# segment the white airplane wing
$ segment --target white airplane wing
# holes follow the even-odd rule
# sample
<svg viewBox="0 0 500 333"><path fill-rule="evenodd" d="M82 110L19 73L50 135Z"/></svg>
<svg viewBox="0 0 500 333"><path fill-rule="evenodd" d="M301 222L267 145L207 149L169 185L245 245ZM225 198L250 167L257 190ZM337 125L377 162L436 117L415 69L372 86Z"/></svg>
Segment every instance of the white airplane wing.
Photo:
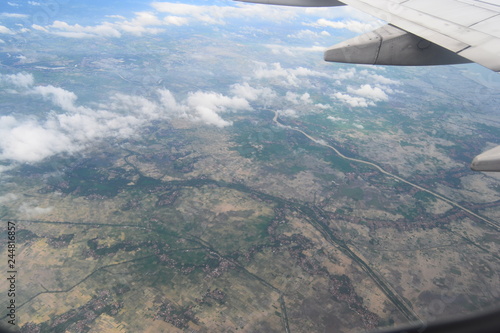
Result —
<svg viewBox="0 0 500 333"><path fill-rule="evenodd" d="M397 65L438 65L474 62L500 73L500 0L237 0L245 2L308 7L349 5L389 23L373 31L333 46L327 49L324 56L326 61L366 64ZM500 171L500 146L476 157L470 167L477 171Z"/></svg>
<svg viewBox="0 0 500 333"><path fill-rule="evenodd" d="M325 53L325 60L339 62L393 65L431 65L476 62L496 72L500 72L500 0L238 0L246 2L296 6L334 6L349 5L388 22L386 26L329 48Z"/></svg>
<svg viewBox="0 0 500 333"><path fill-rule="evenodd" d="M397 27L411 34L450 51L449 55L445 55L446 52L434 52L437 57L442 56L443 64L447 63L445 57L450 57L449 63L457 63L452 60L461 57L480 64L496 72L500 71L500 0L342 0L342 2L388 22L390 27ZM413 47L413 51L417 57L419 52L424 54L427 49L437 48L429 43L419 42L415 39L416 43L409 43L407 47ZM452 53L458 57L451 56ZM381 41L383 47L384 41Z"/></svg>

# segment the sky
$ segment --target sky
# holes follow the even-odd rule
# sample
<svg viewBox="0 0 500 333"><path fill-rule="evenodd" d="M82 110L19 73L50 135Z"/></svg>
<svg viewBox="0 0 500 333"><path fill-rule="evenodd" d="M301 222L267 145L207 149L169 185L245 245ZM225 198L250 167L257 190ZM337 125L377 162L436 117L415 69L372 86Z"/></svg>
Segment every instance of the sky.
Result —
<svg viewBox="0 0 500 333"><path fill-rule="evenodd" d="M18 214L25 217L36 216L50 212L52 208L23 197L9 181L9 171L20 166L41 164L54 157L84 156L104 142L118 145L141 136L148 125L182 119L195 128L205 126L217 131L233 130L238 115L263 109L276 110L282 118L296 119L313 114L324 119L325 133L333 123L347 130L343 140L364 138L366 145L352 149L362 158L390 168L402 176L419 176L439 170L466 170L466 165L450 156L449 151L459 145L468 145L472 136L487 149L499 143L482 141L473 124L490 124L493 129L499 127L500 76L476 64L422 68L333 64L322 61L325 48L381 26L385 23L349 7L333 8L301 8L248 4L225 0L196 0L171 2L127 0L44 0L34 1L8 0L0 2L0 183L0 205L22 199ZM417 130L411 142L401 145L401 128L409 123L405 131ZM495 197L497 192L478 180L475 186ZM422 115L432 120L433 128L423 128L419 122ZM426 165L416 172L413 167L419 163ZM478 197L477 192L466 192L472 197ZM392 133L375 132L380 131L390 128ZM389 153L377 154L386 147ZM387 119L398 119L391 125Z"/></svg>

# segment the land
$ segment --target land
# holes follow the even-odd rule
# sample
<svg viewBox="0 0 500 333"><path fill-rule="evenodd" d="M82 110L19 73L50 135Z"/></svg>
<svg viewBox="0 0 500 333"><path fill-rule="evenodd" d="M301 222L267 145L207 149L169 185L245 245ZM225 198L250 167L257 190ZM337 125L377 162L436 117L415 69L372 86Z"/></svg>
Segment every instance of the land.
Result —
<svg viewBox="0 0 500 333"><path fill-rule="evenodd" d="M18 313L23 320L22 332L65 330L81 332L105 327L108 331L125 331L272 332L299 332L322 331L334 327L338 331L366 330L475 310L493 304L498 297L498 289L491 288L498 282L498 229L432 195L392 179L369 166L344 160L301 134L273 123L273 112L265 110L254 116L255 130L265 132L267 140L243 145L238 141L250 131L247 119L235 124L235 131L215 131L208 128L193 132L189 124L179 122L147 129L150 140L118 147L110 145L98 147L92 157L75 161L48 161L45 167L19 169L10 173L23 196L6 208L3 219L24 201L52 209L39 219L17 213L19 260L22 264L23 283L20 287ZM489 220L485 211L497 211L499 202L469 203L466 207ZM39 181L52 163L70 165L64 172Z"/></svg>
<svg viewBox="0 0 500 333"><path fill-rule="evenodd" d="M0 220L16 222L16 254L19 277L16 298L20 332L354 332L466 314L499 304L500 295L499 265L500 176L468 171L469 160L496 141L499 122L494 101L466 93L485 89L479 79L462 87L448 84L444 77L461 84L468 73L455 68L429 71L409 69L397 74L402 94L367 108L348 107L327 97L339 89L332 78L306 78L296 87L278 86L273 80L250 82L256 87L272 87L279 96L275 104L257 103L249 110L222 114L233 125L221 128L174 117L147 122L131 137L94 140L79 152L55 154L35 163L2 163ZM219 39L220 33L196 35L188 30L160 38L129 38L118 42L98 41L98 53L91 42L69 40L61 44L39 37L37 50L24 52L33 62L17 63L8 52L0 54L4 67L36 74L37 84L52 84L78 93L78 104L94 106L114 92L150 97L165 84L180 97L197 90L227 92L228 86L253 74L256 60L282 61L283 69L304 66L304 60L272 54L256 39L239 39L226 31L232 43ZM41 98L19 102L18 94L2 94L2 106L13 114L34 117L29 110L49 111ZM319 109L311 104L292 105L298 116L285 115L288 88L301 95L307 91L314 102L330 106ZM7 258L7 229L0 230L0 257ZM315 70L330 74L330 68L307 59ZM9 288L7 279L0 279L1 295ZM484 109L467 111L476 104L486 105ZM309 79L309 89L301 86ZM347 83L358 84L358 78Z"/></svg>

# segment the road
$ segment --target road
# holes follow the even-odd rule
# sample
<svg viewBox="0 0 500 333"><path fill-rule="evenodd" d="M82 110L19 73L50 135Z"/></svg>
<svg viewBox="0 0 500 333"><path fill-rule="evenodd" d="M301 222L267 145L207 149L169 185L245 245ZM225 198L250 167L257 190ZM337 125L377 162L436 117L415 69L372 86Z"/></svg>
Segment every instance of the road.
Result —
<svg viewBox="0 0 500 333"><path fill-rule="evenodd" d="M460 209L470 215L484 222L497 231L500 231L500 223L486 218L470 210L456 202L441 195L393 174L385 170L377 164L359 159L349 157L344 155L336 148L326 143L311 136L302 130L283 124L279 122L279 115L277 111L273 111L274 115L273 121L279 126L301 133L309 139L318 144L331 149L339 156L344 159L354 162L368 165L376 169L381 173L398 181L409 185L420 190L430 194L439 199L450 204L451 205Z"/></svg>

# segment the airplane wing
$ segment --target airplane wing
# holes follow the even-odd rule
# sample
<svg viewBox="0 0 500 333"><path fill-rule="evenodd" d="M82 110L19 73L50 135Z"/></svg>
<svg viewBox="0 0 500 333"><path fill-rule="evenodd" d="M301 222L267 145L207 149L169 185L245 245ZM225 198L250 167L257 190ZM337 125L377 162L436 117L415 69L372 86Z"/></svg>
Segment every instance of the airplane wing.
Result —
<svg viewBox="0 0 500 333"><path fill-rule="evenodd" d="M480 64L496 72L500 71L500 0L494 0L359 0L341 0L345 3L388 22L391 30L397 27L407 33L421 38L406 38L413 39L414 43L408 43L405 47L412 47L412 54L417 57L428 50L435 53L435 57L429 57L422 64L434 64L426 62L431 59L441 58L443 64L453 63L461 57ZM439 46L445 49L440 51L430 50ZM382 52L384 45L383 37L380 42ZM397 38L402 34L408 36L400 31ZM446 61L447 57L450 61Z"/></svg>
<svg viewBox="0 0 500 333"><path fill-rule="evenodd" d="M453 64L475 62L496 72L500 72L500 0L237 0L245 2L308 7L349 5L389 23L380 28L328 48L324 55L325 61L366 64L395 65L408 65L412 66ZM477 171L500 171L500 146L476 157L470 167Z"/></svg>
<svg viewBox="0 0 500 333"><path fill-rule="evenodd" d="M500 72L500 0L237 0L245 2L297 6L334 6L349 5L387 22L387 25L376 30L336 45L326 50L324 60L338 62L393 65L431 65L476 62L496 72Z"/></svg>

